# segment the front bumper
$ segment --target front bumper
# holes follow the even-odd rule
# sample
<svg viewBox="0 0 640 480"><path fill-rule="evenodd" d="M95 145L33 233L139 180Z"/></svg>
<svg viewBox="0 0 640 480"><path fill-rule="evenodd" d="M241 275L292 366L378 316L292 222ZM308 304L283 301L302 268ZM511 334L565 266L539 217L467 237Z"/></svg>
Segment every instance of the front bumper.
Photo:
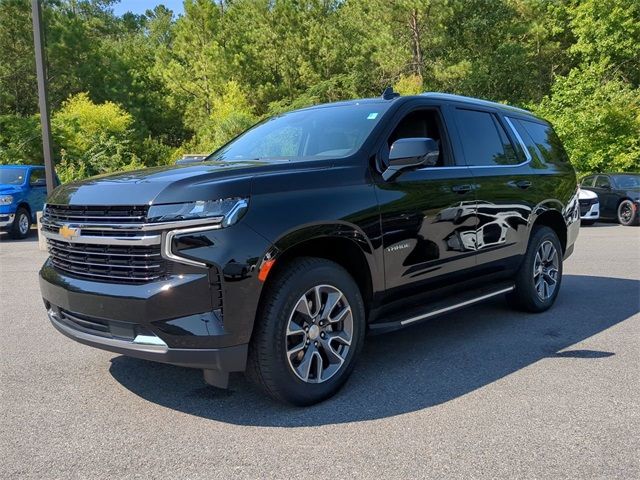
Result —
<svg viewBox="0 0 640 480"><path fill-rule="evenodd" d="M12 228L15 216L13 213L9 214L4 213L0 213L0 231L4 231L9 230Z"/></svg>
<svg viewBox="0 0 640 480"><path fill-rule="evenodd" d="M67 322L65 316L57 306L49 305L47 312L51 322L56 329L66 336L82 344L137 358L180 366L225 372L244 371L246 364L247 344L214 349L193 349L171 348L155 334L138 334L131 340L121 338L104 336L88 333L81 328L73 327L73 322Z"/></svg>
<svg viewBox="0 0 640 480"><path fill-rule="evenodd" d="M134 357L181 366L228 372L243 371L246 364L247 344L238 342L237 337L227 330L222 320L221 310L212 309L212 286L207 272L175 274L158 281L137 285L126 285L91 281L64 274L53 267L51 260L47 260L40 272L40 287L48 316L54 327L66 336L83 344Z"/></svg>
<svg viewBox="0 0 640 480"><path fill-rule="evenodd" d="M598 220L600 216L599 207L599 203L594 203L596 204L591 204L588 209L583 213L582 213L580 218L583 220Z"/></svg>

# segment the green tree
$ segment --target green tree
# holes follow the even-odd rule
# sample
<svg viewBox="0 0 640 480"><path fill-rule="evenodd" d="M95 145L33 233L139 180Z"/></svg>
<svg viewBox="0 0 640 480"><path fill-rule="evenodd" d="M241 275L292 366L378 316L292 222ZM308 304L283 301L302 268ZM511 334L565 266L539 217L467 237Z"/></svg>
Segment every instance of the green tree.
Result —
<svg viewBox="0 0 640 480"><path fill-rule="evenodd" d="M37 109L37 95L30 9L28 1L22 0L1 0L0 5L0 114L30 115Z"/></svg>
<svg viewBox="0 0 640 480"><path fill-rule="evenodd" d="M562 139L575 168L582 173L609 171L640 171L640 91L631 87L628 83L618 79L603 80L603 71L595 66L586 70L573 69L567 77L558 78L552 89L552 94L544 99L540 105L535 108L536 112L551 121Z"/></svg>

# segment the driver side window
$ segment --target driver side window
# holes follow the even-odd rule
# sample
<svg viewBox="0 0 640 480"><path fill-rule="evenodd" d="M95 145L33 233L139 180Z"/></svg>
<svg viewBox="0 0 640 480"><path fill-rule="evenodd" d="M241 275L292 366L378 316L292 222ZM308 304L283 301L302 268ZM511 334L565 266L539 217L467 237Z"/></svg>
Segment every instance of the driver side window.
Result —
<svg viewBox="0 0 640 480"><path fill-rule="evenodd" d="M598 176L595 183L595 187L602 188L609 188L611 185L610 180L605 176Z"/></svg>
<svg viewBox="0 0 640 480"><path fill-rule="evenodd" d="M399 123L388 138L383 154L383 161L388 165L388 156L391 146L396 141L400 139L411 138L430 138L436 141L440 150L436 164L424 167L431 168L442 167L447 165L444 137L440 119L438 111L426 109L413 111L407 114Z"/></svg>

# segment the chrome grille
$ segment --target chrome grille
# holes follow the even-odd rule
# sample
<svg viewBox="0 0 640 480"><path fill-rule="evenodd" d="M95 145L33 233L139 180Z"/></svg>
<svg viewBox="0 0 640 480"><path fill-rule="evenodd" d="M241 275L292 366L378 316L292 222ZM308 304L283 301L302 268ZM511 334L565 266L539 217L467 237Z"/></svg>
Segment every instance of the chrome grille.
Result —
<svg viewBox="0 0 640 480"><path fill-rule="evenodd" d="M55 268L69 274L83 278L120 283L142 283L160 278L167 275L167 263L161 254L161 232L145 232L147 206L83 206L47 205L43 213L42 228L46 238L51 260ZM71 228L78 237L64 237L61 233L61 227Z"/></svg>
<svg viewBox="0 0 640 480"><path fill-rule="evenodd" d="M86 223L130 223L145 222L148 210L148 206L86 206L64 205L47 205L45 213L46 218L51 221L63 222Z"/></svg>
<svg viewBox="0 0 640 480"><path fill-rule="evenodd" d="M127 246L72 243L51 239L47 239L48 247L52 262L55 267L68 273L83 277L88 277L103 281L112 280L121 283L138 283L157 279L167 274L167 263L161 256L160 245L152 246Z"/></svg>
<svg viewBox="0 0 640 480"><path fill-rule="evenodd" d="M597 203L599 201L595 198L593 199L580 199L579 201L580 215L585 215L590 209L592 205Z"/></svg>

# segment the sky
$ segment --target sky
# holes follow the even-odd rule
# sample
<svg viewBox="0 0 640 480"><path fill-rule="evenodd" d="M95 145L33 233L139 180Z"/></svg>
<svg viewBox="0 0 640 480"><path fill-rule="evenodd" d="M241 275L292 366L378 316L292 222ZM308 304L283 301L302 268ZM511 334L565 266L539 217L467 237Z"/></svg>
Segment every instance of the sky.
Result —
<svg viewBox="0 0 640 480"><path fill-rule="evenodd" d="M148 9L153 9L156 5L163 4L169 9L173 11L175 16L183 12L183 0L121 0L120 2L113 5L113 9L116 15L121 15L128 11L138 14L142 14Z"/></svg>

